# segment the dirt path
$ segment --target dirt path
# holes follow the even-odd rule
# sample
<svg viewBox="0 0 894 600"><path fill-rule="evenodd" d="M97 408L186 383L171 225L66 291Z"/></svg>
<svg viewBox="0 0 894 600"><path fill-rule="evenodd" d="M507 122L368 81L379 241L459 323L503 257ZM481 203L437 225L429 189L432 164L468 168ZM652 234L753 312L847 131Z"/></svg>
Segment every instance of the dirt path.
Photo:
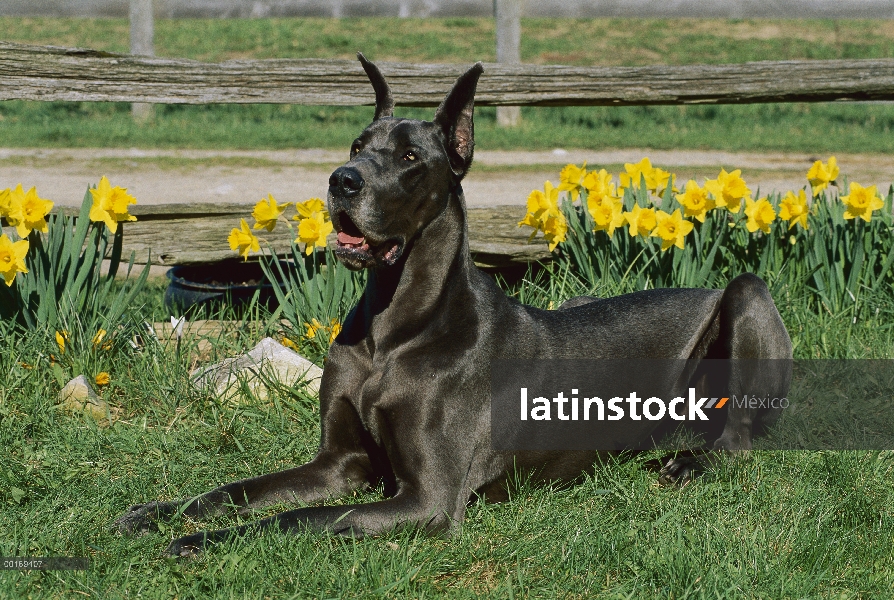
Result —
<svg viewBox="0 0 894 600"><path fill-rule="evenodd" d="M37 186L40 195L62 205L78 205L83 197L81 191L105 174L114 185L126 186L141 204L180 202L215 202L252 204L270 192L281 202L326 196L328 177L333 168L346 159L346 152L325 150L265 151L189 151L118 149L0 149L0 188L14 185ZM489 206L524 203L531 190L542 186L547 178L557 184L560 168L569 162L604 167L616 173L628 162L635 162L647 155L655 165L676 172L680 179L714 177L721 166L728 169L741 168L752 191L799 189L806 183L805 173L815 159L828 157L774 153L734 153L718 151L659 151L644 149L592 151L558 150L540 152L476 151L475 166L464 183L468 206ZM864 185L878 185L885 193L894 178L894 157L871 155L837 155L841 173Z"/></svg>

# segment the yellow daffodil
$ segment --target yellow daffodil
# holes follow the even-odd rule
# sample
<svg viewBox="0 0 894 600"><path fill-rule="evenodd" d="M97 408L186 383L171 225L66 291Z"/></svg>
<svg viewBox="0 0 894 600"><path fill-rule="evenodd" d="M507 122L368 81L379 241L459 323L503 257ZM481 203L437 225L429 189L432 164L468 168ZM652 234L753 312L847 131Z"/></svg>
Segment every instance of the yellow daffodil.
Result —
<svg viewBox="0 0 894 600"><path fill-rule="evenodd" d="M526 225L535 229L530 236L532 240L537 232L542 230L552 252L558 243L564 242L567 231L567 222L558 205L559 188L554 188L550 181L546 181L544 185L544 191L536 190L532 191L527 200L527 213L524 219L518 223L519 227Z"/></svg>
<svg viewBox="0 0 894 600"><path fill-rule="evenodd" d="M10 216L14 213L14 207L13 207L11 191L8 187L7 189L0 190L0 218L6 218Z"/></svg>
<svg viewBox="0 0 894 600"><path fill-rule="evenodd" d="M679 209L676 209L673 213L669 214L667 212L660 210L656 212L656 226L651 235L655 237L659 237L662 241L661 251L665 251L674 245L681 249L685 249L684 239L687 234L691 232L694 226L692 223L683 219Z"/></svg>
<svg viewBox="0 0 894 600"><path fill-rule="evenodd" d="M107 334L107 331L103 329L99 329L92 339L92 345L94 349L101 348L103 340Z"/></svg>
<svg viewBox="0 0 894 600"><path fill-rule="evenodd" d="M549 243L549 251L552 252L558 244L566 241L567 229L567 221L565 217L561 212L557 214L549 216L542 225L542 229L544 233L544 239Z"/></svg>
<svg viewBox="0 0 894 600"><path fill-rule="evenodd" d="M747 218L746 227L749 232L754 233L759 229L765 233L770 233L770 226L776 217L776 213L772 205L766 197L755 201L750 198L746 198L745 214Z"/></svg>
<svg viewBox="0 0 894 600"><path fill-rule="evenodd" d="M282 340L282 345L296 351L299 349L296 343L287 337L283 337Z"/></svg>
<svg viewBox="0 0 894 600"><path fill-rule="evenodd" d="M264 228L272 232L283 211L292 203L278 204L272 194L268 194L268 198L260 200L255 206L252 215L255 220L254 229L260 229Z"/></svg>
<svg viewBox="0 0 894 600"><path fill-rule="evenodd" d="M328 213L325 209L325 203L319 198L312 198L304 202L295 202L295 207L298 213L293 219L294 220L299 221L304 218L308 218L317 213L324 213L327 219L328 217Z"/></svg>
<svg viewBox="0 0 894 600"><path fill-rule="evenodd" d="M675 175L656 167L652 166L650 159L645 157L637 164L625 163L625 172L619 175L620 182L619 189L623 190L631 187L635 189L639 189L643 179L648 190L659 195L663 194L666 189L670 184L672 191L676 192L675 183Z"/></svg>
<svg viewBox="0 0 894 600"><path fill-rule="evenodd" d="M69 337L68 331L55 331L55 340L60 350L60 353L64 354L65 352L66 343Z"/></svg>
<svg viewBox="0 0 894 600"><path fill-rule="evenodd" d="M746 185L744 180L741 176L741 170L737 169L729 173L722 169L717 179L706 181L704 187L712 194L717 207L725 207L732 213L738 213L741 208L742 200L750 195L751 191Z"/></svg>
<svg viewBox="0 0 894 600"><path fill-rule="evenodd" d="M643 237L648 237L655 228L656 224L656 214L654 208L644 208L638 205L634 205L632 211L623 213L624 218L629 226L628 230L631 237L639 235Z"/></svg>
<svg viewBox="0 0 894 600"><path fill-rule="evenodd" d="M604 169L587 173L583 180L582 185L588 192L588 197L595 196L599 198L606 196L616 196L615 187L612 181L612 175Z"/></svg>
<svg viewBox="0 0 894 600"><path fill-rule="evenodd" d="M26 240L20 240L13 243L8 236L4 234L0 234L0 272L7 287L12 286L17 273L28 273L25 263L25 259L29 248L29 242Z"/></svg>
<svg viewBox="0 0 894 600"><path fill-rule="evenodd" d="M803 189L799 191L797 197L793 192L789 191L780 201L779 213L778 218L789 221L789 230L799 223L804 229L808 229L808 220L809 209L805 192Z"/></svg>
<svg viewBox="0 0 894 600"><path fill-rule="evenodd" d="M676 176L668 171L665 171L655 166L650 174L648 183L649 189L662 197L669 185L672 192L676 193L680 190L676 189L675 182Z"/></svg>
<svg viewBox="0 0 894 600"><path fill-rule="evenodd" d="M550 216L554 216L560 213L558 202L559 189L554 187L550 181L546 181L544 185L544 191L536 190L532 190L527 199L527 213L525 219L519 222L518 226L527 225L538 229L543 222Z"/></svg>
<svg viewBox="0 0 894 600"><path fill-rule="evenodd" d="M872 186L865 188L853 181L850 186L848 195L841 196L841 200L847 208L843 216L847 219L861 218L867 222L871 221L872 212L883 207L884 203L882 199L877 195L877 186Z"/></svg>
<svg viewBox="0 0 894 600"><path fill-rule="evenodd" d="M110 376L108 372L103 371L96 375L95 381L98 386L104 386L110 384Z"/></svg>
<svg viewBox="0 0 894 600"><path fill-rule="evenodd" d="M34 187L30 188L28 192L24 192L22 185L18 184L15 189L10 190L10 196L7 202L9 212L6 216L8 223L16 228L19 237L26 238L33 229L45 233L49 232L46 218L54 205L53 202L39 197Z"/></svg>
<svg viewBox="0 0 894 600"><path fill-rule="evenodd" d="M688 180L685 186L684 193L676 196L677 200L684 208L684 217L692 217L703 223L706 217L707 212L715 208L715 202L710 196L706 188L701 187L693 180Z"/></svg>
<svg viewBox="0 0 894 600"><path fill-rule="evenodd" d="M600 198L592 196L588 197L587 202L588 209L594 221L594 231L605 231L612 238L615 229L623 225L625 221L622 201L618 198L607 195Z"/></svg>
<svg viewBox="0 0 894 600"><path fill-rule="evenodd" d="M89 215L91 222L103 222L111 233L116 233L119 222L130 221L137 221L136 217L129 214L129 205L136 204L137 200L131 195L127 193L127 189L118 186L112 187L107 177L102 176L97 187L89 191L94 199Z"/></svg>
<svg viewBox="0 0 894 600"><path fill-rule="evenodd" d="M260 251L259 241L257 237L253 234L245 219L241 219L240 228L233 228L228 237L229 244L232 250L237 251L247 260L250 251Z"/></svg>
<svg viewBox="0 0 894 600"><path fill-rule="evenodd" d="M829 184L835 182L839 174L836 158L831 156L826 165L817 159L807 173L807 178L811 186L814 197L827 188Z"/></svg>
<svg viewBox="0 0 894 600"><path fill-rule="evenodd" d="M649 158L645 157L639 162L634 164L630 163L625 163L625 172L619 174L619 189L623 190L631 187L638 190L644 178L648 188L653 169Z"/></svg>
<svg viewBox="0 0 894 600"><path fill-rule="evenodd" d="M327 237L333 230L333 226L331 222L327 220L322 212L315 212L309 217L300 220L298 230L298 237L296 241L306 244L305 251L308 256L313 252L314 247L326 248Z"/></svg>
<svg viewBox="0 0 894 600"><path fill-rule="evenodd" d="M586 162L581 168L573 164L569 164L564 167L560 173L560 183L557 190L564 191L568 191L572 201L576 201L579 195L583 180L587 174L586 169Z"/></svg>

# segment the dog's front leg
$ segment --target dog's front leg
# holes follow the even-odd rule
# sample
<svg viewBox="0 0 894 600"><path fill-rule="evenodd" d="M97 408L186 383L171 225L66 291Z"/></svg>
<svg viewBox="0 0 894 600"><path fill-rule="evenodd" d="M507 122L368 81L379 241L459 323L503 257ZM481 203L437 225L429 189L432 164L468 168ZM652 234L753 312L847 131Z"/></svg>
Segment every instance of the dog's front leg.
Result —
<svg viewBox="0 0 894 600"><path fill-rule="evenodd" d="M126 513L116 520L115 524L121 532L138 535L157 529L154 522L159 519L181 514L198 519L219 515L234 510L239 513L283 502L300 502L311 503L349 492L370 481L372 469L368 453L362 444L363 435L357 435L361 425L356 414L346 401L329 402L322 419L323 431L320 449L316 457L305 465L279 472L246 479L224 485L192 499L166 502L153 502L131 506Z"/></svg>
<svg viewBox="0 0 894 600"><path fill-rule="evenodd" d="M456 445L456 438L428 429L425 435L411 435L423 431L416 413L401 411L395 424L385 425L389 431L401 431L401 445L389 445L389 459L394 468L397 490L393 497L380 501L356 505L307 507L284 512L245 526L194 534L173 541L166 552L173 556L184 556L200 551L205 544L221 541L232 535L240 535L266 529L288 532L315 532L360 537L377 535L399 527L419 528L429 532L446 531L461 520L470 494L467 479L474 450L471 444Z"/></svg>
<svg viewBox="0 0 894 600"><path fill-rule="evenodd" d="M432 533L449 530L453 521L444 508L423 500L419 493L403 493L391 498L373 503L354 505L309 507L292 510L243 526L198 533L173 540L164 553L169 556L188 556L198 553L207 545L223 541L230 537L256 533L267 529L287 533L326 533L359 538L378 535L400 527L419 528Z"/></svg>

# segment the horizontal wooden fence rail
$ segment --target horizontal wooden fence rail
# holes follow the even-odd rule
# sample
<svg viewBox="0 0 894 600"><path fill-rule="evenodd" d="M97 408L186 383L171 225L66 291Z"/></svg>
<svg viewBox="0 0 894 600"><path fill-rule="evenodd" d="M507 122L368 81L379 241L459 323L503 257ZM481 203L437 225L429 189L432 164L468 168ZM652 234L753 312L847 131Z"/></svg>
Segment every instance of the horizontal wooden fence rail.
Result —
<svg viewBox="0 0 894 600"><path fill-rule="evenodd" d="M251 213L253 204L194 203L190 204L137 205L130 207L130 213L137 216L137 221L124 223L123 254L126 258L136 251L136 263L144 264L151 251L151 264L167 266L207 264L238 257L237 253L229 249L227 238L232 228L238 227L240 218L247 218ZM543 239L529 240L530 229L518 227L517 223L524 217L525 206L500 206L489 208L468 208L468 219L471 254L479 267L502 268L549 260L551 255ZM281 225L272 232L263 231L257 232L279 256L289 255L290 241L297 236L297 231ZM79 208L60 207L53 212L74 216L78 214ZM335 234L330 236L330 245L334 245Z"/></svg>
<svg viewBox="0 0 894 600"><path fill-rule="evenodd" d="M24 45L0 42L0 100L101 101L188 104L221 103L274 103L324 105L370 105L374 99L370 85L357 60L282 59L238 60L212 64L195 61L119 55L89 50ZM593 67L487 64L476 95L477 105L560 106L792 102L816 102L840 100L894 100L894 59L772 61L721 65L618 67ZM380 67L391 83L397 104L408 106L437 106L456 77L469 65L381 63Z"/></svg>

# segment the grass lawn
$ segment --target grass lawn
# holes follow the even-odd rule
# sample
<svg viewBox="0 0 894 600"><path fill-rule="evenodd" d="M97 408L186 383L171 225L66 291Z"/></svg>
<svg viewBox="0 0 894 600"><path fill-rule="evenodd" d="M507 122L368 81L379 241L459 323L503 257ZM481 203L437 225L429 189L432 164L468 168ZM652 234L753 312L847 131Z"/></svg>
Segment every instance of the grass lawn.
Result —
<svg viewBox="0 0 894 600"><path fill-rule="evenodd" d="M853 152L884 153L893 151L894 104L775 104L738 106L525 108L523 126L512 129L496 128L494 108L477 110L476 133L479 147L490 149L599 148L708 148L730 150L784 150L822 153ZM521 56L526 63L617 65L731 63L759 60L850 58L884 58L894 56L894 26L888 21L775 21L567 19L524 19ZM370 118L370 108L275 105L158 106L155 120L142 126L132 122L127 104L13 102L0 102L0 145L10 147L106 147L271 148L346 147ZM471 63L477 60L494 61L493 21L488 19L367 19L162 20L156 23L156 46L158 55L216 61L238 58L308 57L351 58L361 49L373 60ZM116 52L128 51L127 20L0 18L0 40L26 43L89 47ZM431 110L398 110L404 116L431 116Z"/></svg>
<svg viewBox="0 0 894 600"><path fill-rule="evenodd" d="M755 451L680 489L661 488L642 463L655 456L623 457L596 465L581 484L567 489L533 488L520 481L509 504L472 504L460 533L450 538L427 538L404 530L360 541L329 537L271 535L221 544L194 560L175 561L159 557L168 540L200 529L238 523L235 517L200 523L174 519L158 533L132 540L110 530L110 522L134 502L192 496L225 482L302 464L313 456L319 438L317 400L296 389L279 389L268 403L251 398L232 406L191 389L186 380L193 350L149 345L138 355L116 346L108 360L113 381L100 393L120 414L114 426L100 429L90 421L58 411L53 405L62 380L54 377L47 355L57 351L51 335L14 336L0 333L0 505L0 556L89 556L89 571L0 572L0 597L170 597L257 598L372 596L683 598L886 598L894 587L894 464L891 453ZM850 315L808 314L801 299L781 292L776 297L800 357L894 357L891 309L854 323ZM581 290L548 280L517 285L510 292L542 307ZM245 328L219 340L204 356L208 361L253 346L259 337ZM157 300L162 284L156 281L143 296L146 306L135 312L150 320L167 318ZM380 495L372 490L339 500L348 504Z"/></svg>

